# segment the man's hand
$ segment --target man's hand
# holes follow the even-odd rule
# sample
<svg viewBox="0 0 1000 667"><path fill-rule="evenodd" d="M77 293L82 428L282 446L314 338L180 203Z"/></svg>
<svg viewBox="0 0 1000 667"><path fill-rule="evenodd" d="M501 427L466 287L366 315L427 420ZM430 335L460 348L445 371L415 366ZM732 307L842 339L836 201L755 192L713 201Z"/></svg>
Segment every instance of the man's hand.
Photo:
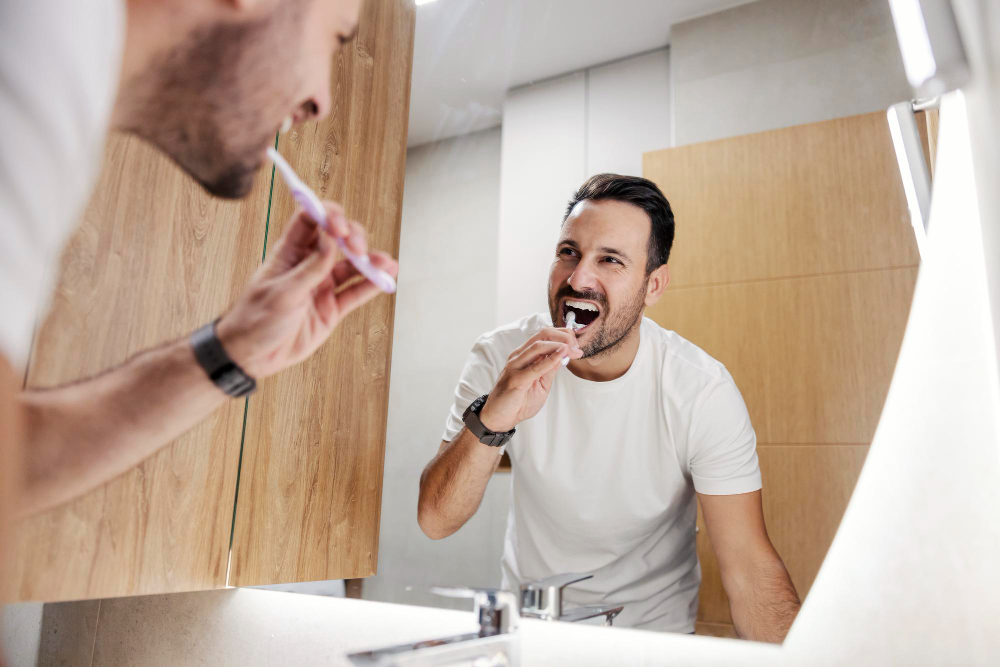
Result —
<svg viewBox="0 0 1000 667"><path fill-rule="evenodd" d="M24 426L24 489L18 506L21 513L33 512L71 499L125 471L192 427L229 399L207 376L197 363L187 336L135 356L123 365L88 380L53 389L25 392L19 396ZM357 271L345 260L338 262L334 236L345 238L350 250L362 254L367 252L363 231L357 223L347 221L338 205L327 204L333 235L321 229L302 212L296 214L285 233L237 302L217 324L217 332L227 353L250 375L260 379L306 358L327 339L338 323L349 313L378 294L378 289L367 280L357 280ZM373 264L395 276L398 264L383 253L370 253Z"/></svg>
<svg viewBox="0 0 1000 667"><path fill-rule="evenodd" d="M507 432L521 422L537 414L547 399L555 375L560 367L563 358L580 359L583 355L575 334L568 329L546 328L536 334L509 355L508 361L486 403L480 411L480 419L485 426L495 432Z"/></svg>
<svg viewBox="0 0 1000 667"><path fill-rule="evenodd" d="M284 234L234 306L217 324L218 335L229 356L248 374L260 379L302 361L321 345L345 316L377 295L380 290L367 280L350 282L360 274L347 259L336 261L337 251L333 236L315 223L305 212L300 210L295 213ZM363 228L356 222L347 220L340 205L326 201L329 222L334 236L344 238L350 250L362 256L368 252ZM373 252L368 255L374 265L394 276L399 272L397 262L383 252Z"/></svg>

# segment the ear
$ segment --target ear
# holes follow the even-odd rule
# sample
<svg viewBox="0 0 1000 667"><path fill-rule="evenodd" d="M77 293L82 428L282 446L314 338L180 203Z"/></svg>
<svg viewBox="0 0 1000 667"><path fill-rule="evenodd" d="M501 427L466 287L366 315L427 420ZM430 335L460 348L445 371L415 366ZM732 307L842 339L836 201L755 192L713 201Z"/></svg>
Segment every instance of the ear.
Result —
<svg viewBox="0 0 1000 667"><path fill-rule="evenodd" d="M669 267L666 263L657 268L651 273L647 282L647 290L645 300L646 307L652 306L658 301L670 281Z"/></svg>

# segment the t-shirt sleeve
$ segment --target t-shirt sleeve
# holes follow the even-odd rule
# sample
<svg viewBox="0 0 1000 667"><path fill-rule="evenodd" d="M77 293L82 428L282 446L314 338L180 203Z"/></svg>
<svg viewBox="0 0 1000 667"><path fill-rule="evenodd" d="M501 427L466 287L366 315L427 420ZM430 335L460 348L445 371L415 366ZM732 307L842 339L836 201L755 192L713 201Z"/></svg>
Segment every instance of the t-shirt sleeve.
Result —
<svg viewBox="0 0 1000 667"><path fill-rule="evenodd" d="M124 3L120 0L34 0L27 2L0 2L0 125L5 133L0 152L0 292L3 296L3 315L0 319L0 352L14 367L23 367L28 355L33 326L47 304L57 272L60 253L90 195L100 167L106 133L117 88L124 31Z"/></svg>
<svg viewBox="0 0 1000 667"><path fill-rule="evenodd" d="M694 409L690 429L688 452L690 469L694 486L697 492L709 495L731 495L751 492L760 489L762 485L756 447L756 437L744 402L736 385L728 376L707 388Z"/></svg>
<svg viewBox="0 0 1000 667"><path fill-rule="evenodd" d="M450 442L465 428L462 416L468 406L477 398L491 391L499 376L502 367L494 357L496 352L490 344L490 339L484 336L478 340L470 352L456 388L454 401L447 417L442 440Z"/></svg>

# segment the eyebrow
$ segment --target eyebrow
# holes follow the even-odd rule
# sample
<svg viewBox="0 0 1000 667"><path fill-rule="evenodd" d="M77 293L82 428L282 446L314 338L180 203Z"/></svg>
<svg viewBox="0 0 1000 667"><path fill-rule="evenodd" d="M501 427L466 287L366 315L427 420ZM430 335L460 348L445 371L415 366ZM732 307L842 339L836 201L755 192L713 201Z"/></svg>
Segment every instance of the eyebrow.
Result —
<svg viewBox="0 0 1000 667"><path fill-rule="evenodd" d="M599 252L604 254L615 255L621 258L627 262L632 262L631 258L625 253L615 248L605 246L598 249ZM559 246L569 246L575 249L579 249L579 245L571 239L564 239L559 241Z"/></svg>
<svg viewBox="0 0 1000 667"><path fill-rule="evenodd" d="M616 255L628 261L631 261L627 254L617 249L609 247L603 247L599 249L601 253L607 254L611 254Z"/></svg>

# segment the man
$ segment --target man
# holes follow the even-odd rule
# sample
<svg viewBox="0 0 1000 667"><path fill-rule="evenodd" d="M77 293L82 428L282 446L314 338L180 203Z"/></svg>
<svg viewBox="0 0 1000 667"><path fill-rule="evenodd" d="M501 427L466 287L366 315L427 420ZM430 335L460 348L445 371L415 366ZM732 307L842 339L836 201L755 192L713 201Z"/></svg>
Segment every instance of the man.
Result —
<svg viewBox="0 0 1000 667"><path fill-rule="evenodd" d="M104 375L61 388L19 394L37 310L47 302L61 248L86 202L98 172L105 134L109 127L132 132L158 147L212 194L232 198L246 196L279 126L324 117L331 105L329 85L333 54L356 30L361 0L39 0L0 3L0 118L6 134L0 149L0 290L3 300L0 340L0 508L24 514L67 501L137 464L258 380L307 358L347 314L379 293L368 280L344 286L358 275L347 261L338 261L333 236L343 237L354 252L368 253L363 229L332 202L327 204L331 234L299 211L242 296L215 326L141 354ZM387 254L371 252L373 264L395 275L398 266Z"/></svg>
<svg viewBox="0 0 1000 667"><path fill-rule="evenodd" d="M472 350L460 380L439 452L421 475L418 520L426 535L436 540L454 533L474 514L505 447L512 463L511 503L502 566L504 589L559 573L594 573L593 578L565 589L565 599L574 604L624 604L624 610L615 624L664 631L693 632L701 574L695 548L696 494L701 503L738 634L749 639L778 642L783 639L801 604L782 562L769 541L763 519L755 434L739 391L725 368L698 347L643 317L644 308L657 302L669 282L668 258L674 235L673 214L667 201L652 181L603 173L588 180L572 198L565 215L548 282L549 314L535 314L483 335ZM583 328L565 328L569 312Z"/></svg>

